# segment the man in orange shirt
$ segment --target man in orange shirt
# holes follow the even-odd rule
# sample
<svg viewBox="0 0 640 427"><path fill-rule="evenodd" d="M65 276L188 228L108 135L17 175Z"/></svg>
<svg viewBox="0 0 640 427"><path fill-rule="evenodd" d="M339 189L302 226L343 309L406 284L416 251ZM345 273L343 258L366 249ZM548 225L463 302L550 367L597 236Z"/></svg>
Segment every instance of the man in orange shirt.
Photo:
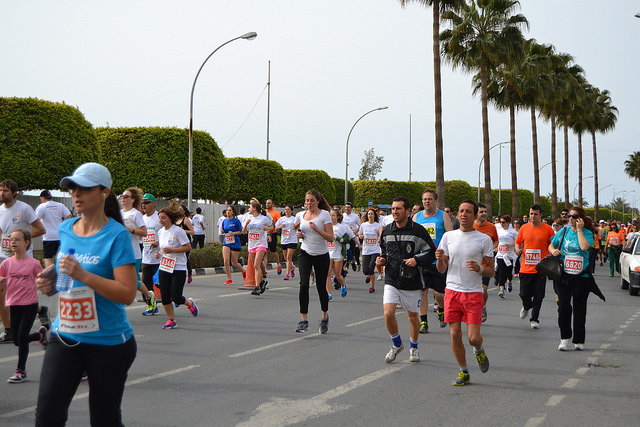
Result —
<svg viewBox="0 0 640 427"><path fill-rule="evenodd" d="M473 224L473 227L478 231L489 236L493 243L494 253L497 249L499 240L496 228L494 224L486 221L487 219L487 210L486 205L479 203L478 206L478 214L476 219ZM488 286L490 281L489 277L482 276L482 281L484 297L484 305L482 309L482 323L484 323L487 319L486 303L488 298ZM486 266L483 262L483 267L487 267Z"/></svg>
<svg viewBox="0 0 640 427"><path fill-rule="evenodd" d="M277 251L277 246L278 236L273 231L268 233L267 237L268 247L270 254L275 257L277 265L277 274L280 275L281 273L281 267L280 262L279 255ZM280 219L281 215L277 210L273 208L273 201L269 198L265 203L266 211L272 219L274 224ZM267 255L263 258L265 267L267 262Z"/></svg>
<svg viewBox="0 0 640 427"><path fill-rule="evenodd" d="M533 204L529 212L530 222L521 226L515 245L517 255L522 257L520 272L520 295L523 304L520 313L520 318L525 319L531 309L530 328L539 329L539 313L545 294L546 278L537 273L536 268L537 263L549 254L548 247L555 233L550 225L542 222L542 207L537 204ZM562 228L558 233L565 233L567 228Z"/></svg>

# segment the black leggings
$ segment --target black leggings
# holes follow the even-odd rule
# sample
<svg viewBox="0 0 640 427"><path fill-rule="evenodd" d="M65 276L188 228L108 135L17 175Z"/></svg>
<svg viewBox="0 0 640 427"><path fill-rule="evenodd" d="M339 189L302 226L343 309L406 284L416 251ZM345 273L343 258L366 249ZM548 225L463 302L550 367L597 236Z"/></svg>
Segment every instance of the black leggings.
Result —
<svg viewBox="0 0 640 427"><path fill-rule="evenodd" d="M513 264L507 266L503 258L498 258L497 261L498 268L497 273L497 278L499 286L505 286L506 281L512 281L512 274Z"/></svg>
<svg viewBox="0 0 640 427"><path fill-rule="evenodd" d="M142 281L149 291L153 293L153 277L159 268L160 264L142 264Z"/></svg>
<svg viewBox="0 0 640 427"><path fill-rule="evenodd" d="M381 254L373 254L371 255L363 255L362 258L362 270L365 276L366 275L371 275L375 273L376 261L377 257L381 256L379 255Z"/></svg>
<svg viewBox="0 0 640 427"><path fill-rule="evenodd" d="M38 303L19 306L10 306L10 318L11 332L13 337L14 343L18 348L18 361L17 368L25 371L27 358L29 353L29 342L36 341L41 337L38 333L30 333L36 317L38 308Z"/></svg>
<svg viewBox="0 0 640 427"><path fill-rule="evenodd" d="M357 244L351 243L351 249L353 253L353 261L354 261L359 265L361 264L360 257L360 249Z"/></svg>
<svg viewBox="0 0 640 427"><path fill-rule="evenodd" d="M63 337L66 342L61 342L56 334L52 333L43 361L36 413L36 426L49 427L64 426L68 417L68 409L83 375L85 371L89 379L89 405L91 426L122 426L121 403L128 371L136 356L137 344L133 336L125 343L118 345L95 345L74 343Z"/></svg>
<svg viewBox="0 0 640 427"><path fill-rule="evenodd" d="M328 253L316 256L310 255L301 249L298 258L298 265L300 277L300 287L299 294L300 314L308 314L309 296L309 282L312 266L315 274L316 287L318 292L322 312L327 312L329 303L326 283L330 262L330 258Z"/></svg>
<svg viewBox="0 0 640 427"><path fill-rule="evenodd" d="M159 287L161 292L162 304L164 305L171 304L172 301L179 305L185 304L186 300L183 294L187 272L183 270L170 273L160 270L159 273Z"/></svg>
<svg viewBox="0 0 640 427"><path fill-rule="evenodd" d="M568 339L573 337L573 343L585 344L585 330L587 307L587 302L591 285L590 278L580 277L571 277L566 282L554 281L554 289L558 297L558 323L561 335L561 339ZM573 318L573 329L572 326L572 316Z"/></svg>

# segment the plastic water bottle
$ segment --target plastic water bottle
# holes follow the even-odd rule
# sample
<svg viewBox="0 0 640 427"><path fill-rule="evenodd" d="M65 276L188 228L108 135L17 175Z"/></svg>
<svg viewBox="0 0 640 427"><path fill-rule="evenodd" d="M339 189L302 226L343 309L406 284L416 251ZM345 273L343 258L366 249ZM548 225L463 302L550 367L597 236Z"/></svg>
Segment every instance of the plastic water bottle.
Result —
<svg viewBox="0 0 640 427"><path fill-rule="evenodd" d="M69 292L73 287L74 279L67 274L63 273L59 273L57 277L55 286L57 291L64 292ZM67 254L70 255L74 255L76 249L70 248Z"/></svg>

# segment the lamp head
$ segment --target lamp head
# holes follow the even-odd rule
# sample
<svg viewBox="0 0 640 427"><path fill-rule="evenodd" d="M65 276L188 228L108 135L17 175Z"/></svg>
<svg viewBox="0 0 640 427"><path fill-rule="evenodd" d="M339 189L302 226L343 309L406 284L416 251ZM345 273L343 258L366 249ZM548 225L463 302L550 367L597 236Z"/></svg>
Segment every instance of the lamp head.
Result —
<svg viewBox="0 0 640 427"><path fill-rule="evenodd" d="M256 38L257 37L257 33L255 32L250 32L241 36L242 39L252 40Z"/></svg>
<svg viewBox="0 0 640 427"><path fill-rule="evenodd" d="M383 110L388 109L388 106L385 106L378 108L378 110Z"/></svg>

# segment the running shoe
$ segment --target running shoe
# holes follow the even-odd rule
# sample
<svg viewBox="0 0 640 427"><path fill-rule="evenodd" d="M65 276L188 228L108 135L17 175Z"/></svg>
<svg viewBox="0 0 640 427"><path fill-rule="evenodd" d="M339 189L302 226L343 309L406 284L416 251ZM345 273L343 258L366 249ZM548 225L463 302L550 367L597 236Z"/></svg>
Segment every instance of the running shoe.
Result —
<svg viewBox="0 0 640 427"><path fill-rule="evenodd" d="M262 294L260 292L260 287L258 286L257 285L251 293L251 295L258 295Z"/></svg>
<svg viewBox="0 0 640 427"><path fill-rule="evenodd" d="M166 323L164 324L162 328L165 329L172 329L177 328L177 324L175 320L172 319L168 319Z"/></svg>
<svg viewBox="0 0 640 427"><path fill-rule="evenodd" d="M375 288L371 287L369 289L369 293L373 293L375 292Z"/></svg>
<svg viewBox="0 0 640 427"><path fill-rule="evenodd" d="M398 353L399 353L404 349L404 345L402 344L400 345L402 346L398 347L392 345L389 350L385 357L385 363L389 363L393 362L396 358Z"/></svg>
<svg viewBox="0 0 640 427"><path fill-rule="evenodd" d="M410 354L409 361L412 362L419 362L420 360L418 348L412 347L410 349Z"/></svg>
<svg viewBox="0 0 640 427"><path fill-rule="evenodd" d="M520 317L521 319L525 319L528 315L529 310L526 310L523 306L520 311Z"/></svg>
<svg viewBox="0 0 640 427"><path fill-rule="evenodd" d="M566 351L571 350L571 339L561 339L561 341L558 347L558 350L561 351Z"/></svg>
<svg viewBox="0 0 640 427"><path fill-rule="evenodd" d="M326 334L328 331L329 318L326 319L322 319L320 320L319 331L320 334Z"/></svg>
<svg viewBox="0 0 640 427"><path fill-rule="evenodd" d="M281 265L279 263L277 266L277 274L280 275L281 275L282 271L281 269Z"/></svg>
<svg viewBox="0 0 640 427"><path fill-rule="evenodd" d="M47 333L48 329L44 325L39 328L38 333L40 337L38 341L45 350L48 344L48 340Z"/></svg>
<svg viewBox="0 0 640 427"><path fill-rule="evenodd" d="M288 280L286 281L290 280L290 277L288 272L283 280Z"/></svg>
<svg viewBox="0 0 640 427"><path fill-rule="evenodd" d="M242 273L243 280L246 280L246 269L243 268Z"/></svg>
<svg viewBox="0 0 640 427"><path fill-rule="evenodd" d="M295 332L302 333L307 332L309 328L309 324L308 321L304 321L300 320L298 324L296 329Z"/></svg>
<svg viewBox="0 0 640 427"><path fill-rule="evenodd" d="M502 299L504 299L504 292L505 291L501 290L498 292L498 296Z"/></svg>
<svg viewBox="0 0 640 427"><path fill-rule="evenodd" d="M420 328L419 333L424 334L428 333L429 326L427 321L422 321L421 324Z"/></svg>
<svg viewBox="0 0 640 427"><path fill-rule="evenodd" d="M224 285L231 285L233 283L232 280L228 280L224 282Z"/></svg>
<svg viewBox="0 0 640 427"><path fill-rule="evenodd" d="M480 352L476 353L474 349L474 354L478 362L478 364L479 368L482 373L486 373L489 369L489 360L483 348L482 348Z"/></svg>
<svg viewBox="0 0 640 427"><path fill-rule="evenodd" d="M462 386L466 385L470 383L470 376L468 372L460 371L457 377L453 380L452 385L455 386Z"/></svg>
<svg viewBox="0 0 640 427"><path fill-rule="evenodd" d="M582 343L575 343L574 346L575 346L575 350L578 351L583 351L584 349L584 344Z"/></svg>
<svg viewBox="0 0 640 427"><path fill-rule="evenodd" d="M294 278L295 274L295 268L294 266L291 270L291 278Z"/></svg>
<svg viewBox="0 0 640 427"><path fill-rule="evenodd" d="M351 264L352 269L355 273L357 269L355 261L351 263Z"/></svg>
<svg viewBox="0 0 640 427"><path fill-rule="evenodd" d="M328 300L331 301L332 301L332 295L330 294L328 294Z"/></svg>
<svg viewBox="0 0 640 427"><path fill-rule="evenodd" d="M187 283L192 283L193 277L192 279L192 274L188 274Z"/></svg>
<svg viewBox="0 0 640 427"><path fill-rule="evenodd" d="M433 306L433 312L437 312L438 308L439 308L437 303L434 303Z"/></svg>
<svg viewBox="0 0 640 427"><path fill-rule="evenodd" d="M192 298L188 298L188 301L190 301L191 305L188 307L193 316L193 317L197 317L199 312L199 310L195 302Z"/></svg>
<svg viewBox="0 0 640 427"><path fill-rule="evenodd" d="M240 265L244 265L244 261L243 257L239 257L238 260L238 261Z"/></svg>
<svg viewBox="0 0 640 427"><path fill-rule="evenodd" d="M447 324L444 319L444 309L442 309L442 312L439 308L437 313L438 317L439 323L440 328L445 328Z"/></svg>
<svg viewBox="0 0 640 427"><path fill-rule="evenodd" d="M38 313L38 317L41 324L43 326L48 330L50 329L51 321L48 315L49 310L47 306L40 306L40 312Z"/></svg>
<svg viewBox="0 0 640 427"><path fill-rule="evenodd" d="M537 321L533 321L533 319L530 323L530 328L533 329L539 329L539 322Z"/></svg>
<svg viewBox="0 0 640 427"><path fill-rule="evenodd" d="M365 281L365 283L369 284L371 280L371 278L368 274L368 276L366 276Z"/></svg>
<svg viewBox="0 0 640 427"><path fill-rule="evenodd" d="M482 311L482 323L486 322L488 315L487 317L487 313L486 306L483 306Z"/></svg>
<svg viewBox="0 0 640 427"><path fill-rule="evenodd" d="M361 270L361 266L359 263L357 266L357 271L360 272Z"/></svg>
<svg viewBox="0 0 640 427"><path fill-rule="evenodd" d="M157 313L157 302L153 294L151 292L151 295L147 302L148 310L149 311L153 312L155 310Z"/></svg>
<svg viewBox="0 0 640 427"><path fill-rule="evenodd" d="M26 372L20 369L17 369L16 373L7 380L8 383L22 383L20 382L26 381L26 376L27 378Z"/></svg>
<svg viewBox="0 0 640 427"><path fill-rule="evenodd" d="M335 276L332 275L332 280L334 284L334 289L338 290L339 289L341 288L340 284L338 280Z"/></svg>
<svg viewBox="0 0 640 427"><path fill-rule="evenodd" d="M341 287L341 297L346 297L347 293L347 288L346 283L345 285Z"/></svg>
<svg viewBox="0 0 640 427"><path fill-rule="evenodd" d="M268 283L268 282L266 278L262 280L259 285L260 293L261 294L262 294L266 291Z"/></svg>
<svg viewBox="0 0 640 427"><path fill-rule="evenodd" d="M151 310L146 310L143 312L142 313L143 316L150 316L157 315L159 312L159 310L157 306L156 306L154 310L150 311Z"/></svg>
<svg viewBox="0 0 640 427"><path fill-rule="evenodd" d="M512 292L513 286L512 288L512 283L510 282L508 282L508 284L507 288L508 292Z"/></svg>
<svg viewBox="0 0 640 427"><path fill-rule="evenodd" d="M10 329L5 329L5 331L1 333L0 334L0 343L12 343L13 341L12 335Z"/></svg>

